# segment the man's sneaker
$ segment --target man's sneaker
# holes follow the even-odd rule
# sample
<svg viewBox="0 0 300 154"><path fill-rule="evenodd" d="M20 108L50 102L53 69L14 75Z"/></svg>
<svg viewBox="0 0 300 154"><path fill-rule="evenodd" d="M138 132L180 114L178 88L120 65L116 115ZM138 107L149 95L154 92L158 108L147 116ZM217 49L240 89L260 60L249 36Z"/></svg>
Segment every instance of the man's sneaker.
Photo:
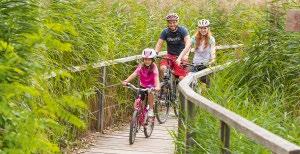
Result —
<svg viewBox="0 0 300 154"><path fill-rule="evenodd" d="M154 117L154 114L153 109L149 109L148 114L149 117Z"/></svg>

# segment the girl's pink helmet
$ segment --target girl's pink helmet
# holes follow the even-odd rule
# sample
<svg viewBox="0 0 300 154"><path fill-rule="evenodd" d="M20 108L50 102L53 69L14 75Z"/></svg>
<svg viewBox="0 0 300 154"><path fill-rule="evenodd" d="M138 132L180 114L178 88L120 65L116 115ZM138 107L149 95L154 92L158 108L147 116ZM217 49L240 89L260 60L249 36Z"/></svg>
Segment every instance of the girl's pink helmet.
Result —
<svg viewBox="0 0 300 154"><path fill-rule="evenodd" d="M143 58L155 58L156 56L157 55L155 50L150 48L147 48L143 50L142 55Z"/></svg>

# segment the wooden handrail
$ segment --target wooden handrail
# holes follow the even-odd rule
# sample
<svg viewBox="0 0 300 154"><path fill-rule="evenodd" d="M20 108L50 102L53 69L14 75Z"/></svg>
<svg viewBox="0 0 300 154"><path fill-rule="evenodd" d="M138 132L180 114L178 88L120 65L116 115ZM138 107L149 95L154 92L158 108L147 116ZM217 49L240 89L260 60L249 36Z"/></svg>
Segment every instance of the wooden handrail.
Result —
<svg viewBox="0 0 300 154"><path fill-rule="evenodd" d="M102 76L99 77L99 82L106 88L112 85L106 85L106 72L107 74L106 67L108 66L116 64L124 63L140 59L142 58L141 55L135 55L133 56L116 59L114 60L102 61L88 65L74 66L66 68L68 69L63 70L59 70L55 72L53 71L45 76L45 79L56 78L57 74L61 74L65 71L72 72L78 72L86 70L89 68L97 69L101 69L100 70ZM104 113L105 99L105 88L100 89L96 90L96 92L98 96L99 109L96 111L99 111L97 117L97 130L101 132L102 132L104 128L104 121L105 117ZM226 45L216 46L216 49L233 49L238 48L242 46L242 44L237 44L239 45ZM162 51L164 52L160 52L158 56L161 56L166 55L167 51Z"/></svg>
<svg viewBox="0 0 300 154"><path fill-rule="evenodd" d="M68 67L66 71L74 72L78 72L83 71L89 68L89 67L94 68L100 68L106 66L108 66L116 64L124 63L140 59L142 58L141 55L133 55L135 56L131 56L117 59L113 60L102 61L95 63L94 63L90 65L86 65L76 66ZM238 48L244 45L242 44L238 44L236 45L226 45L216 46L217 51L218 50L227 49L233 49ZM47 79L52 78L57 76L57 73L56 73L53 71L44 77ZM164 51L162 52L160 52L158 56L162 56L166 54L168 52ZM64 71L61 71L63 70L57 71L59 75L60 74Z"/></svg>
<svg viewBox="0 0 300 154"><path fill-rule="evenodd" d="M191 74L186 77L179 83L178 87L180 92L181 100L187 104L182 104L182 112L189 112L189 111L193 112L192 108L194 108L193 105L199 106L206 111L210 113L221 121L221 125L222 124L226 126L222 129L227 129L229 133L229 128L225 127L228 125L236 129L248 137L252 139L257 143L263 145L268 148L273 152L281 154L300 154L300 147L282 138L259 126L237 114L225 108L218 104L211 101L197 93L190 87L191 82L200 78L201 77L223 69L227 67L231 63L225 63L227 64L216 66L217 67L208 68L197 73ZM184 123L191 120L188 118L194 118L188 115L193 115L193 113L186 113L186 116L180 118L178 123L182 123L182 119ZM229 140L229 134L226 135L221 137L222 141L225 142L224 140ZM189 139L190 141L192 137L187 135L186 142L188 144L190 144ZM227 148L225 145L226 150L223 151L223 153L230 153L228 149L229 147L229 142ZM187 144L186 147L190 147ZM189 129L185 130L189 131ZM189 134L189 132L185 133Z"/></svg>

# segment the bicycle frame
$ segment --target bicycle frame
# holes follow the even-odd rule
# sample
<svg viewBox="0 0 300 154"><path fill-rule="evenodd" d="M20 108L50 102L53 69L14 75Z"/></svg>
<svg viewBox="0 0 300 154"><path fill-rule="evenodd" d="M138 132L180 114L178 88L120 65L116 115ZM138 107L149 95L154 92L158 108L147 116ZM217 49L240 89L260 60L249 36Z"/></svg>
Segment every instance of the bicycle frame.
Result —
<svg viewBox="0 0 300 154"><path fill-rule="evenodd" d="M172 101L175 101L176 100L176 92L177 87L176 87L179 81L179 77L175 75L174 74L171 69L171 65L170 61L173 59L168 58L164 58L162 59L166 59L168 63L166 71L164 73L163 82L164 84L168 83L166 84L170 85L170 89L173 91L172 94L173 95L175 95L175 96L172 96Z"/></svg>
<svg viewBox="0 0 300 154"><path fill-rule="evenodd" d="M148 97L147 93L143 101L141 98L142 98L139 90L138 92L138 97L135 101L134 106L135 109L138 113L138 118L139 116L138 121L139 125L145 126L144 125L146 124L144 123L147 115L148 110L146 106L148 105Z"/></svg>
<svg viewBox="0 0 300 154"><path fill-rule="evenodd" d="M145 121L147 118L148 108L147 110L148 100L148 92L150 91L152 91L147 88L148 89L144 89L138 88L133 85L129 83L128 82L128 87L132 89L137 91L137 95L138 95L136 99L135 100L134 104L134 108L138 113L138 122L139 126L145 126ZM142 100L142 94L140 93L146 93L145 96L144 100Z"/></svg>
<svg viewBox="0 0 300 154"><path fill-rule="evenodd" d="M146 138L150 137L152 133L154 125L154 120L150 120L154 118L148 117L148 106L147 108L148 102L148 96L149 92L153 90L151 87L151 89L147 88L146 89L138 88L133 85L129 83L125 84L130 88L137 91L137 98L135 99L134 106L134 110L130 124L129 135L129 144L133 144L135 140L136 136L136 134L139 130L142 125L144 129L144 134ZM141 96L145 93L146 93L144 99L142 99L143 97Z"/></svg>

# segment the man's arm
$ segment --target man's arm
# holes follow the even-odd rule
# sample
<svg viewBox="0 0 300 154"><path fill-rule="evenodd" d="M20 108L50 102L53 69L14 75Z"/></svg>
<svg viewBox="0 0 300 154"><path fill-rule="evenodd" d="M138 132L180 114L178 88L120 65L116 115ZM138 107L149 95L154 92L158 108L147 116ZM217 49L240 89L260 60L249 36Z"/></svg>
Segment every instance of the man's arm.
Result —
<svg viewBox="0 0 300 154"><path fill-rule="evenodd" d="M155 50L156 52L160 52L162 49L163 44L164 40L160 38L159 39L156 45Z"/></svg>
<svg viewBox="0 0 300 154"><path fill-rule="evenodd" d="M179 56L176 61L178 65L179 63L180 65L181 60L182 61L185 56L189 57L188 56L191 46L191 43L190 36L188 35L184 37L185 47Z"/></svg>

